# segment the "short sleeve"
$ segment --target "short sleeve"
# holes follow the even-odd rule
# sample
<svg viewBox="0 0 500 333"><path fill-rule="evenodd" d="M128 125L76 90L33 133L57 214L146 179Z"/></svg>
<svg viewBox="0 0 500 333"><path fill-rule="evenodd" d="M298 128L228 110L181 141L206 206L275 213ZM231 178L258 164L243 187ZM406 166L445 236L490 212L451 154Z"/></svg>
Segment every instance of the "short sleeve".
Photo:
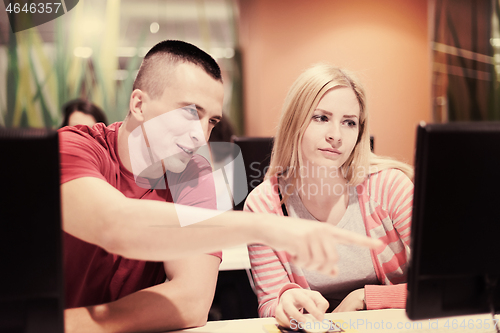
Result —
<svg viewBox="0 0 500 333"><path fill-rule="evenodd" d="M103 147L98 144L88 133L73 131L66 129L59 131L59 140L61 184L65 183L71 180L83 177L95 177L106 181L102 171L101 163L103 159L104 151Z"/></svg>

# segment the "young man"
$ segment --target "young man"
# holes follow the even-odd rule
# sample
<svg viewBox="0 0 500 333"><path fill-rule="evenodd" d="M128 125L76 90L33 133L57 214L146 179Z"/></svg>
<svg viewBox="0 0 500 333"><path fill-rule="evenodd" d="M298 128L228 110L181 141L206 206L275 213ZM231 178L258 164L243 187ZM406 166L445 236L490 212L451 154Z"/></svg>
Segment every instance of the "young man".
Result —
<svg viewBox="0 0 500 333"><path fill-rule="evenodd" d="M130 99L130 112L123 122L106 126L98 124L91 128L85 126L69 127L60 130L62 212L65 235L65 259L66 299L65 324L67 332L162 331L204 325L213 297L221 253L203 254L243 243L262 243L290 252L299 264L328 273L335 272L335 243L349 243L376 247L378 242L321 224L315 225L295 219L239 212L227 212L213 217L207 209L215 209L215 196L210 166L205 160L194 153L208 138L212 129L222 117L223 88L219 67L210 56L192 45L178 41L163 41L148 52L138 73ZM151 153L150 146L159 140L167 155L162 157L160 168L153 168L140 175L134 168L135 161ZM138 152L131 147L134 138L153 123L157 130L148 134L149 146ZM146 185L166 172L170 189ZM190 216L205 221L186 227L180 227L181 217ZM180 184L195 179L189 186L171 186L172 182ZM188 126L186 120L196 120L197 126Z"/></svg>

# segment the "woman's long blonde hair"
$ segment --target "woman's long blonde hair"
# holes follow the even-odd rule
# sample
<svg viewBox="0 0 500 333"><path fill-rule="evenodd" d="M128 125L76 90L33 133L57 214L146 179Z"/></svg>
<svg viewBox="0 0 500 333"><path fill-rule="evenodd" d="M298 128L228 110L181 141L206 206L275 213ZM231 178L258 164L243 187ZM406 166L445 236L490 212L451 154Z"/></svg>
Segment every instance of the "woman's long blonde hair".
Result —
<svg viewBox="0 0 500 333"><path fill-rule="evenodd" d="M327 91L335 87L348 87L352 89L359 103L360 110L358 138L355 147L346 162L341 167L342 174L351 186L356 186L362 183L370 173L374 173L385 169L392 168L401 169L411 180L413 176L413 168L409 165L387 157L378 156L370 152L370 136L368 130L368 114L366 108L366 97L364 88L353 74L346 70L327 64L317 64L303 72L292 85L285 99L274 142L270 165L265 178L276 176L289 180L293 187L300 182L300 173L302 162L302 155L300 146L304 133L308 126L313 113L321 99Z"/></svg>

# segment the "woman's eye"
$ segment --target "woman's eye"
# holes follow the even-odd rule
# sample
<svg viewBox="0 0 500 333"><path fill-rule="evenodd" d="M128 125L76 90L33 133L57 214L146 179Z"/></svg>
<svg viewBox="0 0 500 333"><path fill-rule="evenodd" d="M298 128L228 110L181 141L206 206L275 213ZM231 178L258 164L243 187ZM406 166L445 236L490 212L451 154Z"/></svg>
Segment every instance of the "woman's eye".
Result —
<svg viewBox="0 0 500 333"><path fill-rule="evenodd" d="M345 120L344 123L345 124L350 127L355 127L357 125L355 121L351 120Z"/></svg>
<svg viewBox="0 0 500 333"><path fill-rule="evenodd" d="M327 116L323 115L315 115L313 116L313 120L314 120L318 122L325 122L329 120Z"/></svg>

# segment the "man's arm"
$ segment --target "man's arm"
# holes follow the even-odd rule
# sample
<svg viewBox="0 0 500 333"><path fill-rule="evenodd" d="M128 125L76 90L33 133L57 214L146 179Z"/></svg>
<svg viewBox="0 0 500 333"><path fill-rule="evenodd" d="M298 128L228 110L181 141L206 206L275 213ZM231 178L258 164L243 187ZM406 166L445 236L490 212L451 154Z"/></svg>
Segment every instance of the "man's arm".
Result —
<svg viewBox="0 0 500 333"><path fill-rule="evenodd" d="M87 242L97 245L110 252L131 259L154 261L161 261L177 259L184 256L218 251L222 248L237 245L257 238L248 222L252 216L248 214L246 222L240 223L221 214L216 219L181 228L174 204L160 201L132 199L127 197L105 181L94 177L83 177L66 182L61 186L63 229L70 234ZM185 207L194 214L210 216L216 211L193 207ZM220 231L229 232L233 236L230 240Z"/></svg>
<svg viewBox="0 0 500 333"><path fill-rule="evenodd" d="M211 255L204 254L177 260L165 262L165 270L169 281L134 293L114 302L106 304L65 310L65 332L117 332L160 331L179 329L204 325L207 320L208 314L214 295L220 259Z"/></svg>
<svg viewBox="0 0 500 333"><path fill-rule="evenodd" d="M185 227L180 226L174 204L150 200L127 199L122 193L103 180L91 177L84 177L69 181L61 185L63 229L70 234L85 241L99 246L110 252L132 259L156 261L170 260L194 254L214 252L224 248L247 243L259 243L266 244L278 250L288 251L295 263L307 269L313 269L329 274L335 271L336 255L336 244L352 244L373 247L379 246L381 242L325 224L285 217L243 212L225 212L213 217L213 211L194 207L185 207L186 211L195 216L208 217L205 221Z"/></svg>

